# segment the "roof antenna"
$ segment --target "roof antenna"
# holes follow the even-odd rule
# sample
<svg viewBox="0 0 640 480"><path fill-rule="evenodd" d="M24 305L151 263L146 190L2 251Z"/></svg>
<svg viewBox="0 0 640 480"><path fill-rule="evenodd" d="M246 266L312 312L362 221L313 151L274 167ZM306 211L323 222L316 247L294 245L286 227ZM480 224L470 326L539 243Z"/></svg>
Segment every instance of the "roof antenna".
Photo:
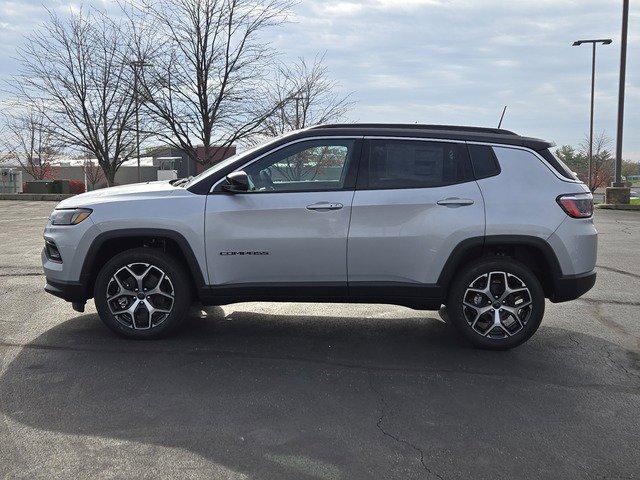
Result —
<svg viewBox="0 0 640 480"><path fill-rule="evenodd" d="M504 106L500 120L497 128L500 129L507 109L507 106Z"/></svg>

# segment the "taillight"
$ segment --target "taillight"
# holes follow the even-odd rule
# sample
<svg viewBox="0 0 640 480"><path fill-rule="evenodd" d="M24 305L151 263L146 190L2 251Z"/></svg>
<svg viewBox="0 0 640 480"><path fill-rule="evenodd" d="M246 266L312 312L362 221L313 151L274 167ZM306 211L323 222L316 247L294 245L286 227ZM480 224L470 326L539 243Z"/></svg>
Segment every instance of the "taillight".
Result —
<svg viewBox="0 0 640 480"><path fill-rule="evenodd" d="M572 194L562 195L557 198L557 202L568 215L573 218L590 218L593 214L593 195L590 193L582 193L580 194Z"/></svg>

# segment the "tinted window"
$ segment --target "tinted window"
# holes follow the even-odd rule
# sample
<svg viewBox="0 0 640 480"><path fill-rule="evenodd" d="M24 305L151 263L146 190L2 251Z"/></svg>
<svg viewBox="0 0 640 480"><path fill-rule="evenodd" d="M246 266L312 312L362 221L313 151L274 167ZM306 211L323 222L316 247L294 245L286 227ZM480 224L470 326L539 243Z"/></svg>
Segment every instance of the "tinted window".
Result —
<svg viewBox="0 0 640 480"><path fill-rule="evenodd" d="M468 145L469 150L474 173L476 179L486 178L500 173L500 168L496 157L492 147L481 145Z"/></svg>
<svg viewBox="0 0 640 480"><path fill-rule="evenodd" d="M315 140L297 143L284 148L264 157L244 168L249 178L251 192L277 191L335 190L343 188L350 159L353 153L354 140Z"/></svg>
<svg viewBox="0 0 640 480"><path fill-rule="evenodd" d="M472 179L471 169L467 151L466 145L453 143L399 140L372 140L370 144L369 169L369 188L419 188L434 187L464 182Z"/></svg>

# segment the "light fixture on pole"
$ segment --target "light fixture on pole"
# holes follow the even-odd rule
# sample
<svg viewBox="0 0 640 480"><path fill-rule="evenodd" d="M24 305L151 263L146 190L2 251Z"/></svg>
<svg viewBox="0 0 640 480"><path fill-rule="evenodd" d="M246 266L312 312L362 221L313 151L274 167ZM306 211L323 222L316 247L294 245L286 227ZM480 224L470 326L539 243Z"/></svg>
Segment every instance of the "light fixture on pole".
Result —
<svg viewBox="0 0 640 480"><path fill-rule="evenodd" d="M128 62L134 71L134 91L135 113L136 142L137 168L137 172L138 182L141 182L140 148L139 109L139 94L138 90L139 76L139 69L142 70L146 66L150 66L152 65L141 60L133 60Z"/></svg>
<svg viewBox="0 0 640 480"><path fill-rule="evenodd" d="M592 44L592 64L591 87L591 98L590 121L589 148L588 184L588 186L591 190L592 186L593 142L594 134L594 107L595 95L596 49L597 44L608 45L612 43L612 39L595 39L591 40L579 40L574 42L572 46L579 46L585 44Z"/></svg>

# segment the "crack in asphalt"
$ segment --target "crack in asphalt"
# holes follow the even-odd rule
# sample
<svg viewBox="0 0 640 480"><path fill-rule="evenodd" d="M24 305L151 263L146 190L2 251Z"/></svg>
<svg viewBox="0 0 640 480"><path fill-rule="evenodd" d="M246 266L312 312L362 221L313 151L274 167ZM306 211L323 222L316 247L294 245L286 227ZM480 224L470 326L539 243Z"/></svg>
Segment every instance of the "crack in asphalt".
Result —
<svg viewBox="0 0 640 480"><path fill-rule="evenodd" d="M638 274L624 270L612 267L604 266L600 265L596 265L597 268L600 269L607 271L624 275L629 276L633 278L640 279L640 274Z"/></svg>
<svg viewBox="0 0 640 480"><path fill-rule="evenodd" d="M580 302L596 305L606 304L610 305L633 306L640 306L640 302L634 301L629 301L601 299L584 297L577 299L577 301Z"/></svg>
<svg viewBox="0 0 640 480"><path fill-rule="evenodd" d="M606 316L602 310L602 306L603 302L592 301L593 307L594 317L602 324L610 329L615 331L623 336L634 339L640 346L640 339L627 330L625 327Z"/></svg>
<svg viewBox="0 0 640 480"><path fill-rule="evenodd" d="M44 273L40 272L23 272L21 273L0 273L0 277L27 277L44 276Z"/></svg>
<svg viewBox="0 0 640 480"><path fill-rule="evenodd" d="M424 451L420 447L409 441L387 431L382 425L386 415L386 412L389 411L389 405L383 394L377 390L373 385L373 382L369 378L369 387L379 399L382 406L380 414L376 424L377 429L385 436L397 442L408 446L418 454L420 463L422 467L429 475L434 476L441 480L445 480L442 476L436 472L432 471L426 464Z"/></svg>
<svg viewBox="0 0 640 480"><path fill-rule="evenodd" d="M637 348L640 348L640 338L628 331L625 327L606 316L602 310L602 303L593 302L593 315L599 323L621 335ZM626 375L630 377L640 378L640 372L637 372L635 367L631 365L634 371L630 371L625 364L614 357L614 353L611 349L604 347L607 358L610 364L623 370ZM626 354L629 356L634 355L631 353Z"/></svg>

